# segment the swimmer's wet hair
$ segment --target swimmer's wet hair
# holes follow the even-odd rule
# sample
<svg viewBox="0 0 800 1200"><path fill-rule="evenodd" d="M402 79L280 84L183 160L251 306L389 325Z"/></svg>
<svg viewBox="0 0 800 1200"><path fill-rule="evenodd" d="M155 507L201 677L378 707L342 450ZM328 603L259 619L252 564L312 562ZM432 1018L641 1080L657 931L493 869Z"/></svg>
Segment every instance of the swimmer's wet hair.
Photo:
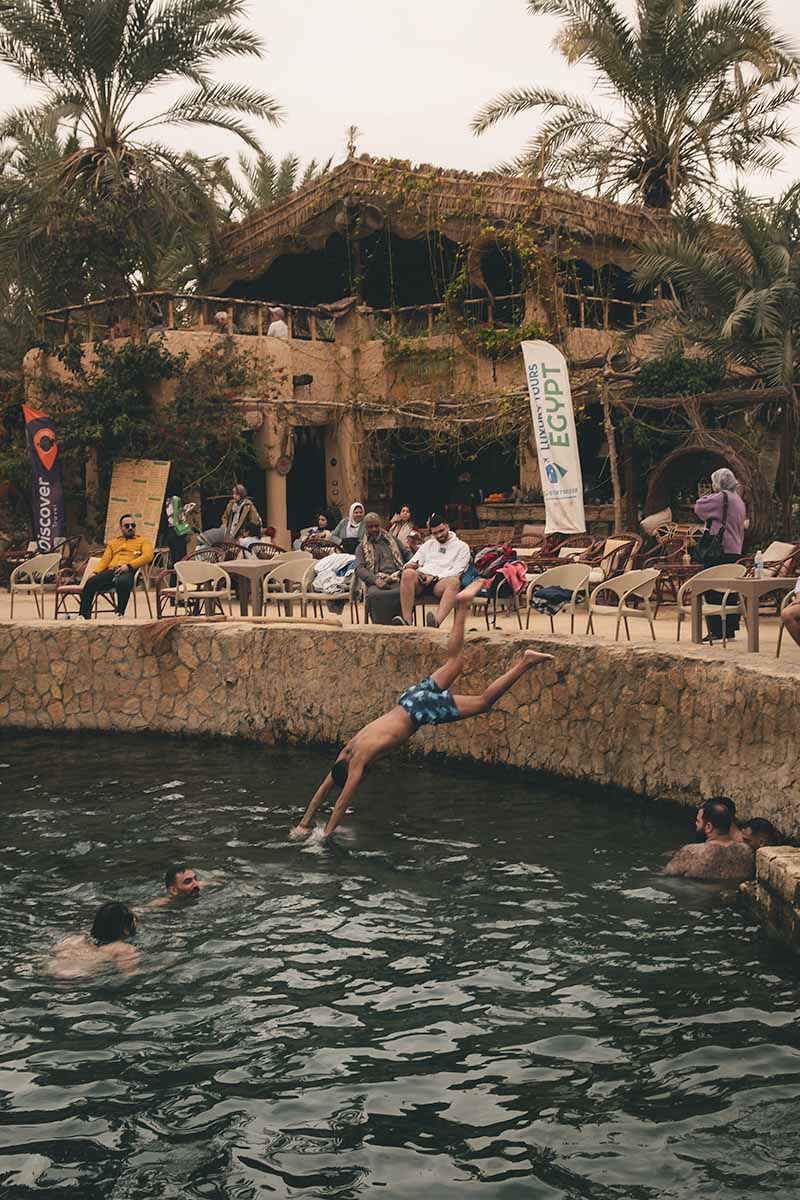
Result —
<svg viewBox="0 0 800 1200"><path fill-rule="evenodd" d="M173 886L176 882L177 875L182 873L189 869L187 864L181 863L174 863L169 865L165 872L164 885L167 890Z"/></svg>
<svg viewBox="0 0 800 1200"><path fill-rule="evenodd" d="M725 802L725 798L715 798L702 803L703 822L710 823L714 829L724 834L729 833L733 822L733 817L729 807Z"/></svg>
<svg viewBox="0 0 800 1200"><path fill-rule="evenodd" d="M91 929L91 936L98 945L105 945L121 939L133 932L136 924L136 918L130 907L123 903L109 901L100 905L95 914Z"/></svg>
<svg viewBox="0 0 800 1200"><path fill-rule="evenodd" d="M339 788L343 788L347 780L349 768L347 762L343 760L338 760L331 770L331 775L334 782Z"/></svg>

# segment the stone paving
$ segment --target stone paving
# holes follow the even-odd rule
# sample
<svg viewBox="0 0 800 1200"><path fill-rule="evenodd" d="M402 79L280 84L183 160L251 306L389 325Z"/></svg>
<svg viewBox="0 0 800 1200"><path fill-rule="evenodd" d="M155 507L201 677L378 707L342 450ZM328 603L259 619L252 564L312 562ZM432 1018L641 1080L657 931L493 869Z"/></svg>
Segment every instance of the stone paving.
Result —
<svg viewBox="0 0 800 1200"><path fill-rule="evenodd" d="M655 622L656 646L696 659L729 662L741 662L751 668L782 676L800 674L800 650L788 636L784 634L780 659L775 659L779 624L776 616L762 614L760 621L760 652L754 656L746 653L746 632L743 627L737 638L724 649L720 641L712 647L691 645L689 620L683 622L680 642L676 638L676 620L674 606L666 605L660 608ZM548 618L537 613L532 614L530 631L524 630L525 612L522 634L514 614L498 613L498 631L509 635L552 640ZM585 635L586 616L582 614L576 617L574 641L590 645L601 643L614 644L614 618L594 616L595 634ZM150 620L144 598L140 594L137 620L133 616L132 604L123 622L110 613L101 613L96 620L103 624L130 624ZM33 599L27 596L15 598L14 622L39 622ZM644 648L654 645L646 621L630 621L631 644ZM9 621L10 599L7 591L0 589L0 622ZM555 617L555 639L569 635L569 617ZM469 628L485 632L485 623L482 616L475 614ZM52 621L53 601L50 595L46 601L47 620ZM339 617L344 627L350 627L349 607ZM624 626L620 633L620 645L626 644ZM234 621L238 615L238 607L234 604Z"/></svg>

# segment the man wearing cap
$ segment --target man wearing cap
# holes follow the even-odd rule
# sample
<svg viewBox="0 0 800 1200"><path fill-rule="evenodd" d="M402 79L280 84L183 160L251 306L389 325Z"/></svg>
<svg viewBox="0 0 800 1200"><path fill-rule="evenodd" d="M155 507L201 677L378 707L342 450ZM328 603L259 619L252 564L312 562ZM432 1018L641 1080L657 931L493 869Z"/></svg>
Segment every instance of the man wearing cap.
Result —
<svg viewBox="0 0 800 1200"><path fill-rule="evenodd" d="M149 540L136 534L136 519L130 514L124 514L120 519L120 536L110 539L93 575L89 577L81 592L80 616L87 620L91 618L95 599L98 594L112 591L116 592L117 616L123 618L133 588L136 571L153 560L153 547Z"/></svg>

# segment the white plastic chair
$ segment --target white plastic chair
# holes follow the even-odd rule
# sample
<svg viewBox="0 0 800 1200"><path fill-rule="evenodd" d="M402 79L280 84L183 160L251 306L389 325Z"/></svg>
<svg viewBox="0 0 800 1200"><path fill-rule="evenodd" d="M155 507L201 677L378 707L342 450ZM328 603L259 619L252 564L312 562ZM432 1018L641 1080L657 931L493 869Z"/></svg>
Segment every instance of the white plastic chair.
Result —
<svg viewBox="0 0 800 1200"><path fill-rule="evenodd" d="M322 605L332 601L349 603L350 609L351 624L359 623L358 606L358 601L362 590L354 569L351 573L347 587L335 593L320 592L313 589L313 584L315 577L316 561L307 568L302 585L302 591L307 602L311 605L314 615L322 615ZM367 619L365 607L365 624Z"/></svg>
<svg viewBox="0 0 800 1200"><path fill-rule="evenodd" d="M678 591L676 599L677 621L677 641L680 641L681 626L684 619L691 619L691 600L687 604L684 599L686 592L690 592L694 584L722 578L744 578L747 574L748 569L746 565L735 563L719 565L704 569L686 581ZM746 621L746 609L741 601L732 605L727 604L728 597L733 593L731 588L724 592L722 604L707 604L703 599L702 608L703 616L716 615L721 616L723 632L723 646L727 644L726 629L726 616L737 613Z"/></svg>
<svg viewBox="0 0 800 1200"><path fill-rule="evenodd" d="M33 596L39 618L44 619L44 597L47 592L55 592L56 584L55 578L62 557L61 550L54 552L36 555L24 561L12 571L9 583L11 600L10 619L13 619L14 598L17 593L29 594ZM47 582L52 576L52 582Z"/></svg>
<svg viewBox="0 0 800 1200"><path fill-rule="evenodd" d="M285 615L292 616L292 603L300 602L301 616L305 616L308 595L305 581L309 572L313 570L313 560L306 552L295 552L295 556L284 561L264 577L263 586L263 605L274 604L285 605Z"/></svg>
<svg viewBox="0 0 800 1200"><path fill-rule="evenodd" d="M231 578L221 565L202 561L179 561L174 568L177 579L176 589L166 589L166 595L174 590L176 603L184 602L188 606L190 602L207 605L211 614L217 605L224 616L223 600L227 600L229 616L232 615L233 590Z"/></svg>
<svg viewBox="0 0 800 1200"><path fill-rule="evenodd" d="M549 569L534 577L527 589L527 601L528 609L526 621L526 629L530 628L531 602L534 592L544 587L558 587L571 592L571 597L558 612L571 616L570 632L574 633L575 614L579 606L588 606L588 594L590 567L586 564L567 563ZM549 614L551 632L555 632L554 628L553 613Z"/></svg>
<svg viewBox="0 0 800 1200"><path fill-rule="evenodd" d="M630 641L628 622L630 618L648 619L653 640L656 640L652 612L649 601L660 572L654 569L632 571L601 583L592 591L589 600L589 614L586 633L594 632L593 614L616 616L615 641L619 639L620 622L624 621L628 640ZM597 598L602 592L610 592L617 597L617 604L611 605L598 603ZM638 609L628 604L630 599L639 599L642 603L642 608Z"/></svg>

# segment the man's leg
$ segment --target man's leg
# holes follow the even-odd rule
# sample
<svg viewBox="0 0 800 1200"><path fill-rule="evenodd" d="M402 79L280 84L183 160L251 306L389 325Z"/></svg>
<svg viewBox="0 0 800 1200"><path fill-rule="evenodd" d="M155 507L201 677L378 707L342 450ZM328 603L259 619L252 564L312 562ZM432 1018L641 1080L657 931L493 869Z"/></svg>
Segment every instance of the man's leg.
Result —
<svg viewBox="0 0 800 1200"><path fill-rule="evenodd" d="M435 616L436 625L440 627L455 605L460 587L460 580L456 577L442 578L435 584L433 590L434 594L440 601Z"/></svg>
<svg viewBox="0 0 800 1200"><path fill-rule="evenodd" d="M800 602L788 605L782 612L781 617L784 626L786 630L798 646L800 646Z"/></svg>
<svg viewBox="0 0 800 1200"><path fill-rule="evenodd" d="M413 568L404 570L401 572L400 591L401 615L409 625L412 619L415 597L420 585L418 573Z"/></svg>
<svg viewBox="0 0 800 1200"><path fill-rule="evenodd" d="M86 619L91 618L95 597L100 592L106 591L113 584L113 573L110 569L89 577L81 592L80 607L80 616Z"/></svg>
<svg viewBox="0 0 800 1200"><path fill-rule="evenodd" d="M134 577L134 573L127 569L117 577L115 581L115 587L117 599L117 611L120 616L124 616L133 587Z"/></svg>
<svg viewBox="0 0 800 1200"><path fill-rule="evenodd" d="M479 695L454 695L453 699L463 719L486 712L531 668L544 662L554 660L552 655L540 653L529 649L510 669L493 682Z"/></svg>
<svg viewBox="0 0 800 1200"><path fill-rule="evenodd" d="M480 579L473 582L457 594L454 621L447 641L447 662L430 676L439 688L445 689L450 688L463 669L463 649L466 619L473 599L485 586L485 580Z"/></svg>

